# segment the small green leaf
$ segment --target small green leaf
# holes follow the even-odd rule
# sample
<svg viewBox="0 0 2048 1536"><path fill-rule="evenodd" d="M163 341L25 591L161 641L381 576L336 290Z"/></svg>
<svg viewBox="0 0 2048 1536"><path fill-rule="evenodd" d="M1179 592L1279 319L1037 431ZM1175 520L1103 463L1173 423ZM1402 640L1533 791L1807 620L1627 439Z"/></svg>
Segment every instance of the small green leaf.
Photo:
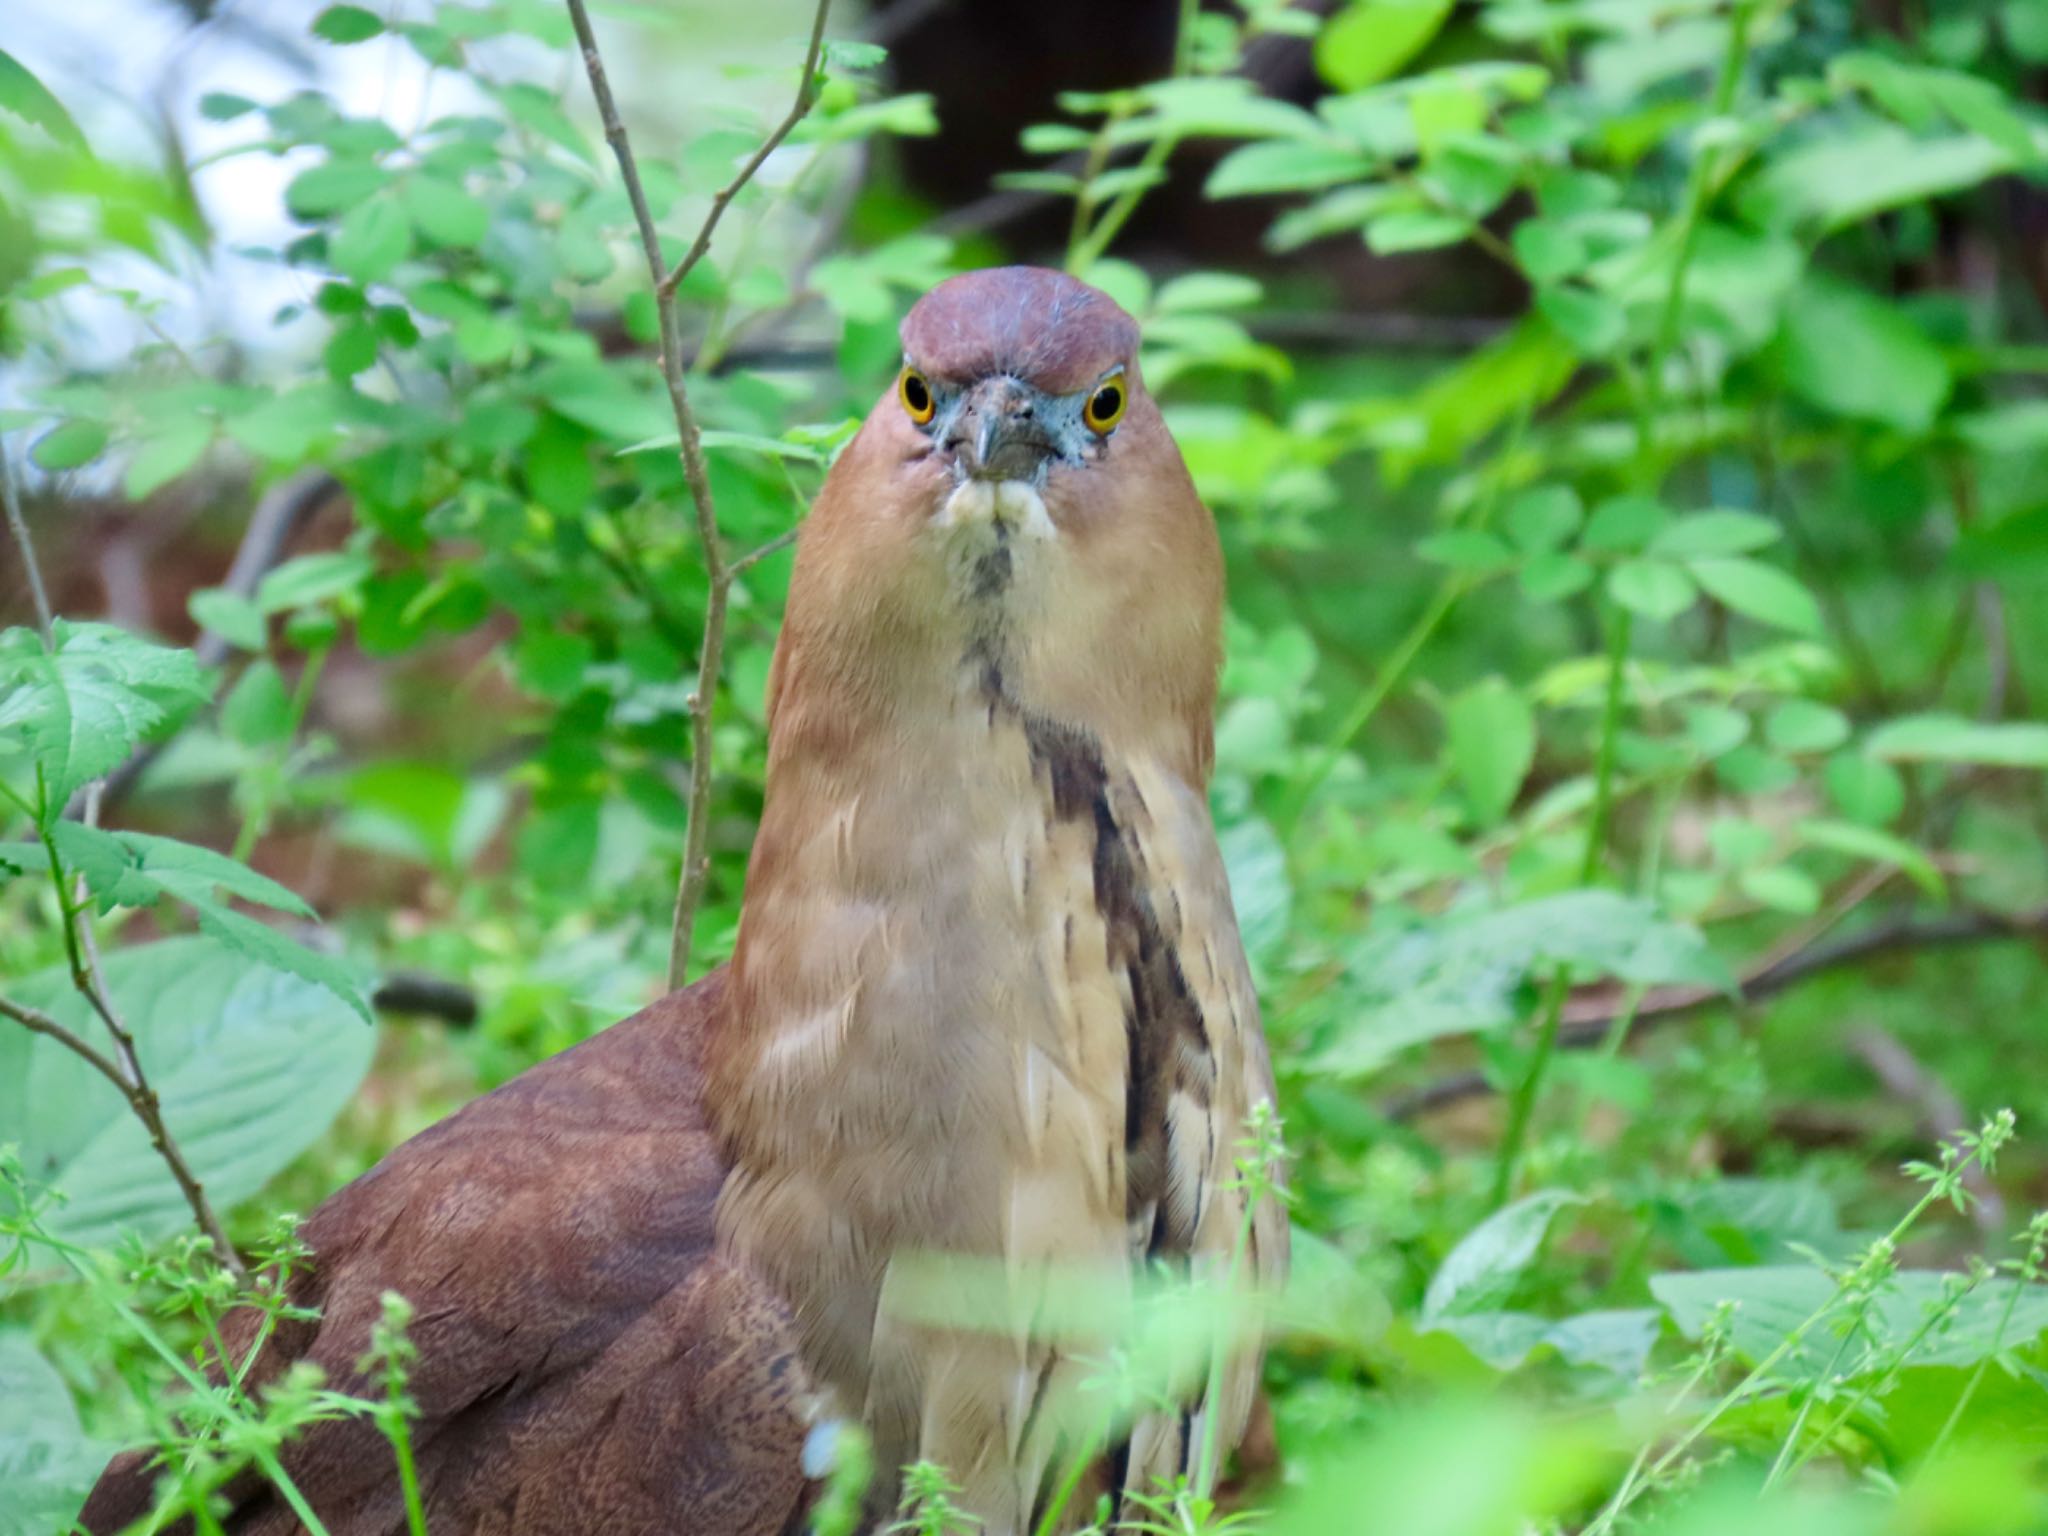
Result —
<svg viewBox="0 0 2048 1536"><path fill-rule="evenodd" d="M411 227L405 212L394 198L378 195L349 207L329 244L329 259L336 270L360 283L382 282L411 253Z"/></svg>
<svg viewBox="0 0 2048 1536"><path fill-rule="evenodd" d="M1780 362L1788 385L1795 394L1821 410L1918 434L1929 429L1951 389L1951 374L1946 358L1899 306L1847 284L1810 279L1795 293L1785 309Z"/></svg>
<svg viewBox="0 0 2048 1536"><path fill-rule="evenodd" d="M328 7L317 16L311 26L313 34L329 42L344 45L359 43L377 36L385 30L382 20L371 11L349 4L336 4Z"/></svg>
<svg viewBox="0 0 2048 1536"><path fill-rule="evenodd" d="M30 71L4 49L0 49L0 109L39 128L57 142L79 152L90 154L86 139L75 121L59 99Z"/></svg>
<svg viewBox="0 0 2048 1536"><path fill-rule="evenodd" d="M1781 535L1776 522L1757 514L1734 510L1712 510L1682 515L1653 539L1649 552L1670 558L1683 558L1745 554L1777 541Z"/></svg>
<svg viewBox="0 0 2048 1536"><path fill-rule="evenodd" d="M1771 746L1782 752L1799 754L1831 751L1847 740L1851 731L1850 721L1841 712L1825 705L1806 700L1788 700L1775 708L1766 719L1765 734Z"/></svg>
<svg viewBox="0 0 2048 1536"><path fill-rule="evenodd" d="M290 738L293 727L291 698L277 667L265 657L249 664L221 706L221 727L230 738L249 747L273 746Z"/></svg>
<svg viewBox="0 0 2048 1536"><path fill-rule="evenodd" d="M1888 763L1855 751L1843 751L1830 759L1823 776L1830 797L1842 814L1866 825L1883 826L1894 822L1905 806L1905 786L1899 773Z"/></svg>
<svg viewBox="0 0 2048 1536"><path fill-rule="evenodd" d="M232 121L258 109L258 103L248 98L233 94L209 91L200 98L199 109L202 116L209 121L220 122Z"/></svg>
<svg viewBox="0 0 2048 1536"><path fill-rule="evenodd" d="M330 159L307 169L295 178L286 189L286 206L295 218L310 222L355 206L371 197L391 180L391 173L370 161L353 159Z"/></svg>
<svg viewBox="0 0 2048 1536"><path fill-rule="evenodd" d="M1501 678L1491 677L1452 697L1444 708L1449 759L1482 825L1498 821L1512 805L1533 762L1537 738L1534 711L1522 694Z"/></svg>
<svg viewBox="0 0 2048 1536"><path fill-rule="evenodd" d="M1865 742L1865 752L1880 760L1966 763L2009 768L2048 768L2048 724L2033 722L1981 722L1953 715L1926 714L1892 721L1873 730Z"/></svg>
<svg viewBox="0 0 2048 1536"><path fill-rule="evenodd" d="M1514 553L1501 539L1483 531L1471 529L1453 529L1418 540L1415 552L1425 560L1459 569L1478 570L1498 569L1513 563Z"/></svg>
<svg viewBox="0 0 2048 1536"><path fill-rule="evenodd" d="M1682 568L1664 561L1637 559L1620 563L1608 575L1607 589L1616 602L1636 613L1657 622L1668 621L1689 609L1698 598L1697 588Z"/></svg>
<svg viewBox="0 0 2048 1536"><path fill-rule="evenodd" d="M351 552L324 552L297 557L275 568L262 579L256 595L256 604L265 615L354 593L374 570L368 556Z"/></svg>
<svg viewBox="0 0 2048 1536"><path fill-rule="evenodd" d="M1548 284L1577 274L1589 260L1589 252L1583 239L1564 222L1544 218L1529 218L1519 223L1513 232L1512 245L1529 281L1538 285Z"/></svg>
<svg viewBox="0 0 2048 1536"><path fill-rule="evenodd" d="M1315 61L1324 79L1341 91L1357 91L1391 77L1427 46L1443 28L1453 9L1453 0L1357 0L1325 25L1315 44Z"/></svg>
<svg viewBox="0 0 2048 1536"><path fill-rule="evenodd" d="M30 451L30 457L41 469L59 471L79 467L98 458L108 445L109 429L104 422L75 419L60 424L35 442Z"/></svg>
<svg viewBox="0 0 2048 1536"><path fill-rule="evenodd" d="M1605 501L1595 508L1582 537L1583 548L1597 551L1633 552L1645 548L1668 522L1670 515L1662 505L1650 498L1639 496L1619 496Z"/></svg>
<svg viewBox="0 0 2048 1536"><path fill-rule="evenodd" d="M1387 255L1443 247L1459 243L1469 236L1474 226L1472 221L1462 216L1422 210L1395 210L1375 217L1365 226L1366 245L1377 254Z"/></svg>
<svg viewBox="0 0 2048 1536"><path fill-rule="evenodd" d="M1372 172L1373 162L1352 146L1317 141L1276 140L1239 146L1218 163L1205 184L1205 195L1214 198L1310 191L1363 180Z"/></svg>
<svg viewBox="0 0 2048 1536"><path fill-rule="evenodd" d="M1802 820L1797 829L1808 844L1877 864L1897 867L1934 900L1946 899L1946 885L1940 871L1926 851L1909 842L1868 825L1823 819Z"/></svg>
<svg viewBox="0 0 2048 1536"><path fill-rule="evenodd" d="M482 241L489 228L489 211L483 202L454 181L422 171L405 179L398 194L405 212L420 237L431 245L450 249L474 247Z"/></svg>
<svg viewBox="0 0 2048 1536"><path fill-rule="evenodd" d="M124 480L124 491L131 500L142 500L186 473L199 461L213 440L214 424L210 418L195 415L174 420L144 442L131 462Z"/></svg>
<svg viewBox="0 0 2048 1536"><path fill-rule="evenodd" d="M1788 573L1760 562L1741 557L1697 558L1687 564L1692 575L1711 596L1733 611L1765 624L1808 635L1820 635L1823 627L1819 606L1803 584Z"/></svg>
<svg viewBox="0 0 2048 1536"><path fill-rule="evenodd" d="M1560 548L1578 528L1584 514L1578 495L1567 485L1544 485L1519 492L1508 505L1504 520L1509 536L1526 552Z"/></svg>
<svg viewBox="0 0 2048 1536"><path fill-rule="evenodd" d="M1605 294L1586 288L1561 285L1539 289L1536 301L1538 310L1581 356L1591 358L1604 357L1613 351L1627 335L1627 321L1621 306Z"/></svg>
<svg viewBox="0 0 2048 1536"><path fill-rule="evenodd" d="M267 639L263 614L250 600L223 587L195 590L188 600L188 612L200 626L244 650L259 651L265 649Z"/></svg>
<svg viewBox="0 0 2048 1536"><path fill-rule="evenodd" d="M1544 603L1556 602L1580 592L1592 583L1596 570L1585 561L1559 551L1542 551L1529 556L1521 569L1520 584L1524 594L1531 602Z"/></svg>
<svg viewBox="0 0 2048 1536"><path fill-rule="evenodd" d="M1810 877L1786 864L1745 870L1738 877L1739 888L1753 900L1766 907L1795 915L1809 915L1818 909L1821 899L1821 889Z"/></svg>

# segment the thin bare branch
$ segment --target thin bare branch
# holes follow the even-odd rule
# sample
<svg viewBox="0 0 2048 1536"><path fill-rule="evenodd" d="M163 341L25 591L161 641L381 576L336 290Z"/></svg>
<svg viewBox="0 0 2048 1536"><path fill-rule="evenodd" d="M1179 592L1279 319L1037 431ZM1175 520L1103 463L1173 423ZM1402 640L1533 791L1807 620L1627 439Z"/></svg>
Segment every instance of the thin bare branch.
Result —
<svg viewBox="0 0 2048 1536"><path fill-rule="evenodd" d="M699 657L697 686L690 700L692 755L685 848L672 929L668 981L673 988L685 983L695 921L709 875L708 818L713 773L711 716L723 658L728 597L735 570L725 561L698 423L689 397L675 297L677 286L707 251L726 208L811 109L817 96L825 24L832 0L818 0L795 103L731 182L718 193L691 246L673 269L665 268L658 231L595 36L585 0L566 0L604 132L621 170L656 301L661 340L661 369L678 429L680 461L693 506L709 584Z"/></svg>
<svg viewBox="0 0 2048 1536"><path fill-rule="evenodd" d="M1882 955L2009 939L2048 942L2048 909L2012 914L1970 910L1924 919L1902 910L1854 932L1763 961L1744 974L1733 1002L1755 1004L1817 975ZM1452 1074L1393 1097L1382 1106L1382 1114L1401 1122L1473 1098L1490 1095L1496 1089L1482 1072ZM1566 1008L1557 1044L1563 1050L1589 1049L1603 1042L1614 1019L1612 988L1591 988ZM1731 999L1725 993L1706 987L1674 986L1649 992L1635 1016L1635 1036L1650 1027L1676 1022Z"/></svg>
<svg viewBox="0 0 2048 1536"><path fill-rule="evenodd" d="M31 594L40 634L47 649L54 649L53 615L35 551L19 501L18 493L4 448L0 444L0 502L4 502L5 516L24 568Z"/></svg>
<svg viewBox="0 0 2048 1536"><path fill-rule="evenodd" d="M32 1032L51 1038L88 1064L126 1097L129 1087L114 1062L60 1022L42 1011L0 995L0 1015L12 1020Z"/></svg>
<svg viewBox="0 0 2048 1536"><path fill-rule="evenodd" d="M787 547L795 541L800 530L793 527L733 561L728 569L729 576L735 579L747 569Z"/></svg>

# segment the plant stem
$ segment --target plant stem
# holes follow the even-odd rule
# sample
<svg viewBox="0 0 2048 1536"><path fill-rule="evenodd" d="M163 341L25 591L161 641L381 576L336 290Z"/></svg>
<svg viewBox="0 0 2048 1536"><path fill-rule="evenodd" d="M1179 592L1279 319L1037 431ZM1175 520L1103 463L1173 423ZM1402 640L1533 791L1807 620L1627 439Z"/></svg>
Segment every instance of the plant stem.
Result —
<svg viewBox="0 0 2048 1536"><path fill-rule="evenodd" d="M1152 176L1160 171L1180 141L1178 135L1164 134L1153 140L1139 162L1129 186L1117 196L1084 237L1071 238L1066 266L1070 273L1081 274L1104 255L1152 185ZM1191 73L1193 60L1193 26L1200 9L1199 0L1180 0L1173 63L1168 79L1182 79Z"/></svg>
<svg viewBox="0 0 2048 1536"><path fill-rule="evenodd" d="M700 430L688 391L676 301L677 287L709 250L716 229L727 208L813 106L817 97L825 24L832 0L818 0L796 97L792 107L726 187L719 191L686 254L671 268L666 265L633 150L606 73L585 0L566 0L604 132L621 170L655 297L661 340L661 371L678 431L680 461L693 508L707 576L707 596L696 683L690 702L692 753L685 845L671 930L668 983L673 988L685 984L696 918L709 877L708 828L713 772L712 711L722 665L729 594L735 571L724 556Z"/></svg>
<svg viewBox="0 0 2048 1536"><path fill-rule="evenodd" d="M4 447L4 442L0 442L0 503L4 503L5 517L23 564L31 594L39 631L46 650L54 650L53 614Z"/></svg>
<svg viewBox="0 0 2048 1536"><path fill-rule="evenodd" d="M1613 793L1614 770L1624 695L1624 682L1632 628L1632 612L1617 605L1610 616L1607 688L1603 705L1597 754L1595 787L1578 884L1591 885L1600 872ZM1534 1109L1556 1048L1563 1007L1571 982L1569 966L1560 965L1550 982L1543 1001L1535 1049L1528 1071L1515 1091L1497 1162L1490 1203L1496 1210L1510 1198Z"/></svg>

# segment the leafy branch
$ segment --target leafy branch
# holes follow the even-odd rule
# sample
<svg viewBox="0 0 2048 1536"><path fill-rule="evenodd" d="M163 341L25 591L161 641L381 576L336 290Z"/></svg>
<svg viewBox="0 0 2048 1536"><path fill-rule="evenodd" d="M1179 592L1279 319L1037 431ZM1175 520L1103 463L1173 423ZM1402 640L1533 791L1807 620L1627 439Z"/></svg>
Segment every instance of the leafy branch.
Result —
<svg viewBox="0 0 2048 1536"><path fill-rule="evenodd" d="M247 1274L196 1174L164 1120L160 1098L143 1068L132 1035L115 1006L107 986L91 924L84 914L87 896L85 878L79 875L74 889L54 835L47 804L31 808L9 793L19 808L31 813L55 889L72 985L103 1023L114 1045L110 1057L47 1014L0 995L0 1013L74 1052L117 1090L142 1125L220 1261L239 1283ZM4 454L0 451L0 496L4 496L8 523L36 601L43 654L54 664L59 644L36 554ZM44 799L62 805L62 790L53 796L40 764L37 783ZM98 801L88 798L88 829Z"/></svg>
<svg viewBox="0 0 2048 1536"><path fill-rule="evenodd" d="M816 103L825 25L832 0L818 0L795 100L787 114L712 201L712 205L685 255L671 267L662 255L660 237L625 126L610 84L584 0L566 0L604 132L620 167L650 277L659 323L661 370L679 437L679 457L692 504L707 574L707 599L699 653L697 684L688 704L692 731L692 757L684 852L672 927L667 983L674 988L685 983L696 917L709 876L708 826L713 774L712 709L722 665L729 594L736 576L766 550L729 562L725 556L697 417L689 393L676 298L677 287L708 251L716 229L727 208Z"/></svg>

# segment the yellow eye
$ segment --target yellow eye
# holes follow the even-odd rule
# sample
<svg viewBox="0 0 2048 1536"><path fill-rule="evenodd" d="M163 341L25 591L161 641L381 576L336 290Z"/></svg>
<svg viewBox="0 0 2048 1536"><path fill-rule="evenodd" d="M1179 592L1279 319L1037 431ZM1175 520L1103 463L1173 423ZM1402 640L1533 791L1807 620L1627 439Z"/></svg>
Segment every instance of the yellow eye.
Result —
<svg viewBox="0 0 2048 1536"><path fill-rule="evenodd" d="M1105 435L1115 427L1124 415L1128 402L1127 391L1119 375L1103 383L1090 398L1083 410L1084 423L1095 433Z"/></svg>
<svg viewBox="0 0 2048 1536"><path fill-rule="evenodd" d="M915 369L906 367L899 377L898 390L899 398L908 415L919 425L928 424L933 418L936 407L932 392L925 378Z"/></svg>

